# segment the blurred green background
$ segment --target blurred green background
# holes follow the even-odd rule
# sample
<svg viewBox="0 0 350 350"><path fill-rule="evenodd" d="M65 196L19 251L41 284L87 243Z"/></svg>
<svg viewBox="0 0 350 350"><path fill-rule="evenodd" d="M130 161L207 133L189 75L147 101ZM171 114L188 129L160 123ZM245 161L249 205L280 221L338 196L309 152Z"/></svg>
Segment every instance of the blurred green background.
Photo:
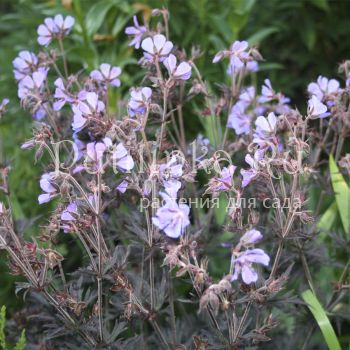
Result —
<svg viewBox="0 0 350 350"><path fill-rule="evenodd" d="M122 77L123 86L115 94L114 98L121 98L133 84L138 84L142 76L136 61L141 54L128 47L128 39L124 33L125 26L131 23L133 14L137 14L140 21L144 18L153 22L158 21L150 16L152 8L168 7L170 11L170 39L190 53L192 46L199 46L205 53L197 63L204 77L212 82L221 82L226 77L224 64L212 65L211 60L217 51L227 46L236 39L248 39L251 44L258 45L265 60L258 75L259 82L269 75L275 89L284 91L292 100L293 105L305 104L306 86L320 74L332 77L337 77L337 64L350 56L350 42L349 38L350 24L350 1L310 0L151 0L136 1L116 0L64 0L58 1L0 0L0 98L10 98L9 111L0 121L0 163L11 165L12 170L10 180L12 201L14 205L14 214L28 234L35 231L51 207L37 205L37 196L40 192L38 182L42 169L40 164L33 166L33 154L19 150L19 145L31 136L31 117L20 108L16 87L12 72L12 61L20 50L27 49L38 53L39 47L36 41L36 29L46 16L51 16L59 13L70 14L77 19L73 34L67 39L66 48L69 59L78 71L82 66L88 71L105 62L121 66L124 71ZM0 267L0 305L6 304L10 310L20 303L14 296L13 279L6 272L6 264L1 254ZM200 124L196 118L186 118L186 130L198 131Z"/></svg>

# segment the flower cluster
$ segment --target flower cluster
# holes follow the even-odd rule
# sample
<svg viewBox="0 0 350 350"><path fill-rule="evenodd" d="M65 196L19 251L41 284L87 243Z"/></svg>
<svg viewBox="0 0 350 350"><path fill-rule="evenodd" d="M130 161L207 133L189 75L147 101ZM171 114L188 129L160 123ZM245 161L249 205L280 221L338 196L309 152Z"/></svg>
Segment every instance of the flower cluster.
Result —
<svg viewBox="0 0 350 350"><path fill-rule="evenodd" d="M270 300L281 290L288 274L284 267L310 252L303 248L316 236L316 229L307 224L314 220L305 205L312 180L325 183L330 174L318 165L321 158L332 154L344 170L349 171L349 157L342 154L342 148L350 129L348 109L349 82L348 67L343 67L345 88L337 80L320 77L307 88L309 99L300 111L292 107L291 101L266 78L261 88L254 85L250 75L258 71L259 52L246 41L236 41L216 54L213 63L228 59L228 66L216 94L201 75L196 63L201 54L196 48L189 55L169 39L168 10L159 8L151 13L163 19L156 27L139 24L136 15L125 33L132 38L129 45L140 51L138 67L143 76L138 86L133 86L120 101L115 101L113 91L128 82L117 62L103 63L91 71L74 73L64 46L74 24L74 17L58 15L47 19L37 28L42 52L21 51L12 63L21 105L37 120L33 125L33 137L21 145L22 150L36 149L34 161L44 163L38 203L51 209L50 216L40 227L37 241L25 243L23 235L17 235L10 209L0 201L0 248L5 248L10 256L12 273L25 277L28 283L23 287L41 295L69 329L69 348L110 348L117 344L126 349L136 348L140 338L137 327L130 327L126 338L135 333L135 341L118 337L127 322L150 322L142 339L151 349L160 339L165 348L183 348L174 316L178 309L173 304L183 302L174 294L185 289L172 286L172 279L186 277L186 289L191 300L181 305L187 313L198 303L198 312L192 316L205 323L202 313L206 313L210 322L203 328L212 345L221 348L249 347L267 339L266 332L272 328ZM75 272L66 274L63 256L54 249L62 238L78 241L79 252L85 252ZM202 126L193 143L189 143L188 121L199 117ZM206 348L209 343L196 336L198 329L191 329L184 339L196 339L195 348ZM0 190L9 194L6 170L0 167ZM172 332L163 328L170 315ZM0 104L0 115L5 111L8 99ZM214 271L210 264L216 259L220 262ZM255 305L260 314L256 317L250 309ZM46 50L56 39L57 49ZM80 337L70 337L73 328ZM115 327L111 325L110 319L119 320ZM64 328L55 323L55 330Z"/></svg>

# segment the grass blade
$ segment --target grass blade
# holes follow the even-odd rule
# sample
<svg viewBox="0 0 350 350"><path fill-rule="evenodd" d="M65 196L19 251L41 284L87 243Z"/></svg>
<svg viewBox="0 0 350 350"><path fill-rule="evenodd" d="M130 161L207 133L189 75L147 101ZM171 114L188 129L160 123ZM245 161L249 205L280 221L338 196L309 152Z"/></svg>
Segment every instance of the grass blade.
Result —
<svg viewBox="0 0 350 350"><path fill-rule="evenodd" d="M335 193L335 196L342 223L345 231L345 233L349 233L350 229L350 189L341 173L340 174L339 169L332 155L331 154L329 161L329 166L333 189Z"/></svg>
<svg viewBox="0 0 350 350"><path fill-rule="evenodd" d="M330 350L341 350L339 342L334 330L324 309L313 292L311 290L307 290L301 294L303 299L307 304L309 308L315 319L320 328L324 338Z"/></svg>

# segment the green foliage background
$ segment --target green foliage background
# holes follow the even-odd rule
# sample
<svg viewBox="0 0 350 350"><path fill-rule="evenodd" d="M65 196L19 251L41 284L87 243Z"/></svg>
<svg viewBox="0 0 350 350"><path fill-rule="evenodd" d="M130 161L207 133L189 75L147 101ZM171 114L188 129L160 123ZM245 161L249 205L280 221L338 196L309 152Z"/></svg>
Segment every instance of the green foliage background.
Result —
<svg viewBox="0 0 350 350"><path fill-rule="evenodd" d="M42 171L39 165L33 166L33 154L19 150L20 144L31 136L31 117L21 110L12 71L12 61L20 50L27 49L38 52L36 29L45 17L59 13L70 14L76 18L76 26L67 43L67 53L78 69L82 67L88 71L105 62L121 66L123 70L122 81L123 87L114 92L115 101L124 95L132 85L140 81L141 76L136 64L140 53L128 47L128 40L124 33L125 25L130 24L133 14L150 19L151 8L168 7L170 12L170 36L173 41L190 53L192 46L199 46L204 53L198 64L205 78L212 82L221 82L226 77L224 65L212 65L211 60L215 53L237 39L248 39L251 44L258 45L266 61L262 63L258 78L261 82L268 74L275 88L282 91L292 98L292 105L305 105L306 85L320 74L332 77L337 77L336 65L344 59L350 58L350 1L322 0L141 0L137 1L117 0L60 0L53 1L25 0L0 0L0 100L5 97L10 98L9 112L0 120L0 162L12 165L10 181L14 215L29 235L35 231L50 207L37 205L37 196L39 192L38 180ZM14 297L13 278L8 275L4 256L0 255L0 305L5 304L12 310L20 305L20 300ZM185 122L189 135L197 133L201 127L197 118L187 115ZM326 279L337 279L331 272Z"/></svg>

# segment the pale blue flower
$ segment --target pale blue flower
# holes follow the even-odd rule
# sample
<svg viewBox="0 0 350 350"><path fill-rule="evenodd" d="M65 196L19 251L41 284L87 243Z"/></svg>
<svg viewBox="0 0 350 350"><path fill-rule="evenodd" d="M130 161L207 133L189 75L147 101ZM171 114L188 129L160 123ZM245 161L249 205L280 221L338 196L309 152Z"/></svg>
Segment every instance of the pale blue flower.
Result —
<svg viewBox="0 0 350 350"><path fill-rule="evenodd" d="M176 80L176 79L183 80L188 80L191 76L191 65L186 62L181 62L177 67L177 60L175 55L171 54L163 61L163 63L167 69L170 77Z"/></svg>
<svg viewBox="0 0 350 350"><path fill-rule="evenodd" d="M104 63L100 65L100 69L98 70L94 70L90 73L90 77L95 80L101 82L112 85L112 86L119 87L121 83L118 77L121 73L121 68L116 66L112 67L110 64Z"/></svg>
<svg viewBox="0 0 350 350"><path fill-rule="evenodd" d="M173 47L173 43L167 40L165 36L161 34L157 34L153 37L149 37L143 40L141 46L144 51L144 56L147 60L152 62L157 59L161 62L168 56L171 51Z"/></svg>
<svg viewBox="0 0 350 350"><path fill-rule="evenodd" d="M40 25L37 30L38 36L38 43L43 46L48 46L53 39L57 38L61 39L69 34L74 24L75 20L72 16L68 16L64 18L60 13L53 18L50 17L45 19L43 24Z"/></svg>
<svg viewBox="0 0 350 350"><path fill-rule="evenodd" d="M237 280L240 274L244 283L248 285L252 283L257 281L258 277L257 273L253 267L253 263L257 264L261 264L265 266L268 266L270 259L268 255L261 249L248 249L244 251L239 253L238 253L236 257L232 256L232 260L231 263L234 267L234 272L231 278L231 281Z"/></svg>
<svg viewBox="0 0 350 350"><path fill-rule="evenodd" d="M142 39L142 38L147 31L147 28L144 26L140 26L139 24L136 16L133 16L133 18L134 26L132 26L126 27L125 32L127 35L134 36L133 40L129 43L129 46L135 46L136 49L139 49Z"/></svg>
<svg viewBox="0 0 350 350"><path fill-rule="evenodd" d="M174 238L178 238L185 232L185 228L190 224L189 218L189 214L190 210L189 206L185 204L178 204L176 200L176 195L167 189L167 192L160 192L160 196L161 195L165 204L156 211L156 216L152 218L153 224L161 230L169 237Z"/></svg>

